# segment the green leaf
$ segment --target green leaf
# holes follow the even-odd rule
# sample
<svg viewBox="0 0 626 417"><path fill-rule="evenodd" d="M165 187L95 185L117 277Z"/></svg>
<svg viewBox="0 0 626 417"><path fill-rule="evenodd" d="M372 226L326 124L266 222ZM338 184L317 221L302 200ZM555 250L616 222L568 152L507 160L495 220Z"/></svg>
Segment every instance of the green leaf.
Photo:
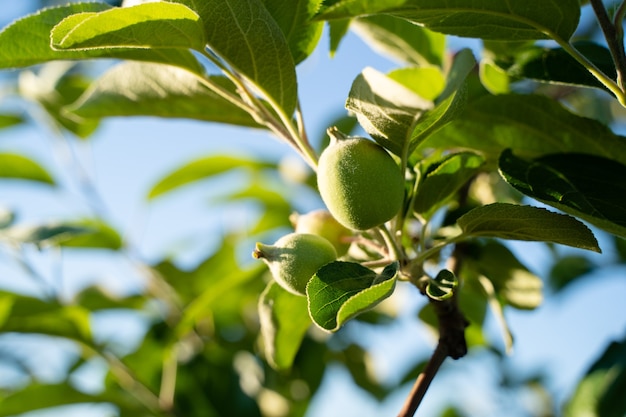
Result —
<svg viewBox="0 0 626 417"><path fill-rule="evenodd" d="M448 76L446 87L435 102L435 107L425 112L418 121L411 135L408 150L410 154L417 146L431 135L446 125L459 115L464 108L466 97L465 90L466 78L475 66L476 62L470 49L463 49L456 55Z"/></svg>
<svg viewBox="0 0 626 417"><path fill-rule="evenodd" d="M100 310L129 309L135 309L140 310L145 304L149 302L149 298L141 294L124 296L113 294L105 287L97 286L90 286L83 289L73 297L73 304L78 305L92 312L96 312Z"/></svg>
<svg viewBox="0 0 626 417"><path fill-rule="evenodd" d="M65 51L53 50L50 45L50 34L55 25L68 16L80 13L95 13L111 9L109 5L102 3L75 3L70 5L43 9L34 14L27 16L12 23L0 32L0 42L3 46L0 50L0 68L13 68L29 66L55 60L79 60L93 58L116 58L165 63L183 67L198 73L202 73L203 69L196 58L188 51L177 49L144 49L146 50L121 48L85 50L79 51Z"/></svg>
<svg viewBox="0 0 626 417"><path fill-rule="evenodd" d="M203 50L205 45L203 25L197 13L182 4L163 2L151 2L130 7L114 8L98 12L83 13L70 16L54 27L51 33L51 44L54 49L71 49L76 50L98 48L117 48L121 47L134 48L177 48Z"/></svg>
<svg viewBox="0 0 626 417"><path fill-rule="evenodd" d="M209 47L221 58L252 82L288 115L292 114L296 107L297 95L297 85L295 65L286 40L281 29L260 0L225 0L219 1L175 0L179 3L186 4L197 12L203 20L205 33Z"/></svg>
<svg viewBox="0 0 626 417"><path fill-rule="evenodd" d="M9 114L0 114L0 129L2 129L11 127L24 123L24 119L21 115Z"/></svg>
<svg viewBox="0 0 626 417"><path fill-rule="evenodd" d="M474 175L478 173L484 162L484 158L479 155L467 152L464 152L447 156L442 160L430 167L424 178L421 182L414 198L414 210L424 218L428 219L466 184Z"/></svg>
<svg viewBox="0 0 626 417"><path fill-rule="evenodd" d="M70 73L73 65L66 62L54 62L43 65L38 74L28 71L24 71L20 74L19 83L19 91L22 96L38 103L45 110L51 121L60 127L82 138L87 138L98 128L98 120L88 120L65 114L63 108L80 97L89 86L90 81L80 74Z"/></svg>
<svg viewBox="0 0 626 417"><path fill-rule="evenodd" d="M17 179L35 181L47 184L54 185L55 182L48 172L36 162L22 155L11 153L0 153L0 178L9 179Z"/></svg>
<svg viewBox="0 0 626 417"><path fill-rule="evenodd" d="M552 266L549 275L549 280L551 288L556 292L560 292L571 284L594 270L594 265L587 257L574 255L569 255L558 259Z"/></svg>
<svg viewBox="0 0 626 417"><path fill-rule="evenodd" d="M0 394L0 417L9 417L23 414L31 411L44 409L71 404L103 402L107 400L78 391L67 382L51 385L31 384L20 390L4 395Z"/></svg>
<svg viewBox="0 0 626 417"><path fill-rule="evenodd" d="M203 158L193 161L183 166L168 174L152 187L148 195L148 199L150 200L190 183L223 173L233 169L242 168L254 171L275 166L273 164L250 158L228 156L226 155L217 155Z"/></svg>
<svg viewBox="0 0 626 417"><path fill-rule="evenodd" d="M93 248L119 250L123 245L122 239L117 231L107 224L97 219L85 219L77 221L73 221L67 224L77 227L84 228L84 232L64 239L59 244L64 247L87 248Z"/></svg>
<svg viewBox="0 0 626 417"><path fill-rule="evenodd" d="M342 0L322 10L318 18L323 19L347 18L371 14L383 13L401 17L436 31L458 36L487 39L504 40L546 39L556 37L567 40L571 37L577 27L580 16L580 6L578 0L549 1L545 2L541 1L530 2L517 0L505 2L498 0L451 0L444 2L437 0Z"/></svg>
<svg viewBox="0 0 626 417"><path fill-rule="evenodd" d="M431 31L423 27L418 26L403 19L387 15L375 15L360 18L353 21L351 26L355 32L369 44L372 48L380 53L391 57L402 62L422 67L427 65L443 66L445 47L445 36Z"/></svg>
<svg viewBox="0 0 626 417"><path fill-rule="evenodd" d="M380 275L373 271L356 263L336 261L324 266L311 278L306 289L309 313L315 324L326 331L336 331L348 320L360 313L372 308L381 301L391 295L395 287L396 275L398 271L398 264L394 263L387 266Z"/></svg>
<svg viewBox="0 0 626 417"><path fill-rule="evenodd" d="M268 285L261 295L259 302L259 317L266 358L275 369L286 369L290 368L302 341L311 323L308 312L307 301L302 297L294 296L272 281Z"/></svg>
<svg viewBox="0 0 626 417"><path fill-rule="evenodd" d="M516 240L550 242L600 252L597 242L592 232L582 223L571 216L555 213L542 208L501 203L494 203L473 209L461 217L457 221L465 237L489 237Z"/></svg>
<svg viewBox="0 0 626 417"><path fill-rule="evenodd" d="M516 52L513 57L500 57L496 58L496 64L503 68L508 76L518 78L525 78L548 82L600 88L607 89L604 85L568 53L561 48L550 48L533 45ZM615 65L610 52L606 47L590 42L577 42L573 45L605 74L614 79L616 75Z"/></svg>
<svg viewBox="0 0 626 417"><path fill-rule="evenodd" d="M509 74L490 60L484 59L480 62L479 75L482 84L491 94L505 94L510 92L510 84L511 82Z"/></svg>
<svg viewBox="0 0 626 417"><path fill-rule="evenodd" d="M52 246L56 245L64 247L109 249L117 250L121 248L122 244L122 240L118 233L111 227L99 220L95 219L85 219L31 226L29 225L17 225L0 230L0 240L3 239L20 243L31 243L40 246Z"/></svg>
<svg viewBox="0 0 626 417"><path fill-rule="evenodd" d="M167 268L170 273L165 276L169 284L176 289L178 294L184 294L186 305L179 323L175 330L177 335L185 335L200 323L204 323L208 320L227 320L234 315L239 323L242 310L257 302L258 298L264 287L262 276L267 270L263 263L258 263L242 268L239 260L240 254L235 246L238 242L234 236L227 235L221 239L221 245L216 252L204 261L191 273L182 272Z"/></svg>
<svg viewBox="0 0 626 417"><path fill-rule="evenodd" d="M458 148L481 152L491 161L497 161L502 151L508 148L515 149L516 154L523 157L536 157L544 154L568 152L586 153L612 159L626 165L626 138L616 135L606 126L594 120L578 116L570 112L557 102L546 97L537 95L512 95L486 96L474 101L453 121L432 135L419 146L418 150L424 151L430 148L445 149Z"/></svg>
<svg viewBox="0 0 626 417"><path fill-rule="evenodd" d="M455 291L458 286L459 282L454 273L446 269L440 270L435 278L429 280L426 290L426 295L433 300L442 301L451 298L454 294Z"/></svg>
<svg viewBox="0 0 626 417"><path fill-rule="evenodd" d="M362 347L355 343L352 343L338 353L337 361L341 363L346 368L355 384L369 394L378 400L383 401L390 393L394 391L393 387L383 384L375 371L374 363L375 365L374 355L366 348Z"/></svg>
<svg viewBox="0 0 626 417"><path fill-rule="evenodd" d="M626 207L624 203L626 188L624 181L626 177L626 165L612 160L597 156L577 153L559 154L552 154L528 161L514 156L511 150L503 151L500 161L500 171L507 182L526 195L573 215L581 218L609 232L622 237L626 237Z"/></svg>
<svg viewBox="0 0 626 417"><path fill-rule="evenodd" d="M496 241L491 240L477 247L476 253L467 260L476 271L489 279L493 285L496 296L501 303L520 309L533 309L539 306L543 300L543 283L541 279L527 269L508 248Z"/></svg>
<svg viewBox="0 0 626 417"><path fill-rule="evenodd" d="M64 241L68 240L82 234L89 233L91 229L84 227L74 225L70 223L52 223L48 224L31 226L29 225L18 225L7 228L0 231L0 240L5 240L14 241L20 243L31 243L40 246L49 246L60 245Z"/></svg>
<svg viewBox="0 0 626 417"><path fill-rule="evenodd" d="M483 275L479 275L476 280L482 291L486 296L488 305L500 328L501 328L504 346L507 354L511 354L513 347L513 336L504 313L503 303L499 298L493 283L488 278Z"/></svg>
<svg viewBox="0 0 626 417"><path fill-rule="evenodd" d="M91 328L89 314L87 310L79 306L67 306L54 302L48 302L33 297L23 296L7 293L0 293L0 300L3 305L3 315L0 315L0 332L8 332L31 333L62 337L74 340L90 343L91 337Z"/></svg>
<svg viewBox="0 0 626 417"><path fill-rule="evenodd" d="M293 209L283 192L281 192L269 186L265 180L262 178L252 180L250 184L244 189L234 193L223 199L226 201L233 201L252 200L258 203L262 206L260 217L256 224L247 233L258 234L273 229L281 227L291 227L289 217Z"/></svg>
<svg viewBox="0 0 626 417"><path fill-rule="evenodd" d="M323 27L323 22L316 22L311 20L320 7L322 0L293 0L289 2L289 6L285 7L284 0L262 0L267 9L281 29L286 39L294 61L297 64L304 60L312 53L320 39Z"/></svg>
<svg viewBox="0 0 626 417"><path fill-rule="evenodd" d="M626 404L622 395L626 390L626 341L611 343L596 362L592 365L578 385L572 397L565 406L563 416L568 417L586 416L593 417L623 417L626 413Z"/></svg>
<svg viewBox="0 0 626 417"><path fill-rule="evenodd" d="M366 68L353 82L345 107L356 114L360 124L378 143L396 155L403 155L408 147L410 136L418 120L423 113L434 106L431 102L420 97L411 90L372 68Z"/></svg>
<svg viewBox="0 0 626 417"><path fill-rule="evenodd" d="M15 220L15 213L11 210L5 207L0 206L0 229L1 229L5 228L11 225Z"/></svg>
<svg viewBox="0 0 626 417"><path fill-rule="evenodd" d="M329 46L330 56L333 57L337 51L341 42L350 29L351 19L338 19L328 22L329 30Z"/></svg>
<svg viewBox="0 0 626 417"><path fill-rule="evenodd" d="M446 83L445 77L439 68L432 66L426 67L406 67L393 70L387 74L388 77L413 91L419 96L425 99L433 101L440 96L444 90Z"/></svg>
<svg viewBox="0 0 626 417"><path fill-rule="evenodd" d="M89 89L75 102L64 110L70 113L85 118L98 118L120 116L152 116L174 118L186 118L253 127L259 126L249 114L209 89L205 84L213 84L235 95L233 84L223 76L212 76L203 82L198 76L183 69L161 64L130 62L125 62L114 67L93 83Z"/></svg>

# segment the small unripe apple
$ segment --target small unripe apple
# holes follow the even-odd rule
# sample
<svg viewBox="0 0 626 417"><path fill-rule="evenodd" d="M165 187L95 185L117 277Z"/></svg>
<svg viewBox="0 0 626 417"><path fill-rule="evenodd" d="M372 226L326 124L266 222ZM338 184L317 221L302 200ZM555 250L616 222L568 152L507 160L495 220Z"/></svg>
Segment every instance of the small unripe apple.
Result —
<svg viewBox="0 0 626 417"><path fill-rule="evenodd" d="M263 260L267 264L274 279L281 287L294 294L301 295L306 295L306 285L313 275L323 266L337 259L337 254L333 245L323 237L305 233L291 233L282 237L272 245L268 245L258 242L252 254L254 258Z"/></svg>
<svg viewBox="0 0 626 417"><path fill-rule="evenodd" d="M394 160L384 148L372 141L357 137L344 137L337 131L329 130L331 137L331 143L321 154L318 164L318 187L322 199L333 216L343 225L353 230L366 230L380 225L393 218L401 209L404 197L404 176Z"/></svg>
<svg viewBox="0 0 626 417"><path fill-rule="evenodd" d="M318 209L305 214L294 213L290 216L290 220L294 226L296 233L306 233L320 236L328 240L335 247L338 256L342 256L347 253L351 243L353 232L338 222L329 211L322 209Z"/></svg>

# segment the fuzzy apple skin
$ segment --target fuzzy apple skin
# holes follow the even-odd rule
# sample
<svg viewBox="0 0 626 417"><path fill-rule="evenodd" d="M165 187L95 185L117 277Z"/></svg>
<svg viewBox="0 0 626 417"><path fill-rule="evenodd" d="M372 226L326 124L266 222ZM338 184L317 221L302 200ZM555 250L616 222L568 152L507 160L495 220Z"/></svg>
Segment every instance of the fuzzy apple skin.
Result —
<svg viewBox="0 0 626 417"><path fill-rule="evenodd" d="M271 246L258 242L253 253L254 258L261 259L267 264L275 281L286 290L297 295L306 295L306 286L311 277L323 266L337 259L337 254L333 245L326 239L316 235L304 233L292 233L282 237Z"/></svg>
<svg viewBox="0 0 626 417"><path fill-rule="evenodd" d="M328 210L320 209L303 214L294 213L290 217L296 233L306 233L320 236L328 240L335 248L339 257L346 254L350 246L353 232L338 222Z"/></svg>
<svg viewBox="0 0 626 417"><path fill-rule="evenodd" d="M318 188L322 198L330 212L342 225L353 230L363 231L380 225L391 219L400 211L404 197L404 178L397 164L384 148L366 138L352 138L336 139L321 153L318 165Z"/></svg>

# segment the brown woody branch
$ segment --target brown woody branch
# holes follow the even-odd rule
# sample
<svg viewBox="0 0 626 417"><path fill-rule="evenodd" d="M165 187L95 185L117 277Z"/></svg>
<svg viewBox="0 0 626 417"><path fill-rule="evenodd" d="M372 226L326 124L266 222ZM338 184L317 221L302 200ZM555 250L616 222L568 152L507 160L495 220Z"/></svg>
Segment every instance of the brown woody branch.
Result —
<svg viewBox="0 0 626 417"><path fill-rule="evenodd" d="M467 345L465 337L465 328L470 324L459 309L456 295L449 299L442 301L430 300L438 319L438 325L440 337L436 348L424 370L418 377L398 417L413 417L416 411L438 370L446 358L458 359L466 355L467 351Z"/></svg>

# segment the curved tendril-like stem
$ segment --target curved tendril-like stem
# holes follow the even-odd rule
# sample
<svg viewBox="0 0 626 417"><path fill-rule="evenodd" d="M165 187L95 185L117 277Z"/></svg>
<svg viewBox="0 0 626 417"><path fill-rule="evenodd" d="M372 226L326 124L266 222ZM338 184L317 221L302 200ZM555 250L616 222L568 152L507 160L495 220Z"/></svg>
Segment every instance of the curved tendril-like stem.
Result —
<svg viewBox="0 0 626 417"><path fill-rule="evenodd" d="M388 226L384 225L379 226L378 228L381 233L390 254L391 261L395 260L402 261L404 257L403 253L396 241L396 240L391 232L387 227Z"/></svg>

